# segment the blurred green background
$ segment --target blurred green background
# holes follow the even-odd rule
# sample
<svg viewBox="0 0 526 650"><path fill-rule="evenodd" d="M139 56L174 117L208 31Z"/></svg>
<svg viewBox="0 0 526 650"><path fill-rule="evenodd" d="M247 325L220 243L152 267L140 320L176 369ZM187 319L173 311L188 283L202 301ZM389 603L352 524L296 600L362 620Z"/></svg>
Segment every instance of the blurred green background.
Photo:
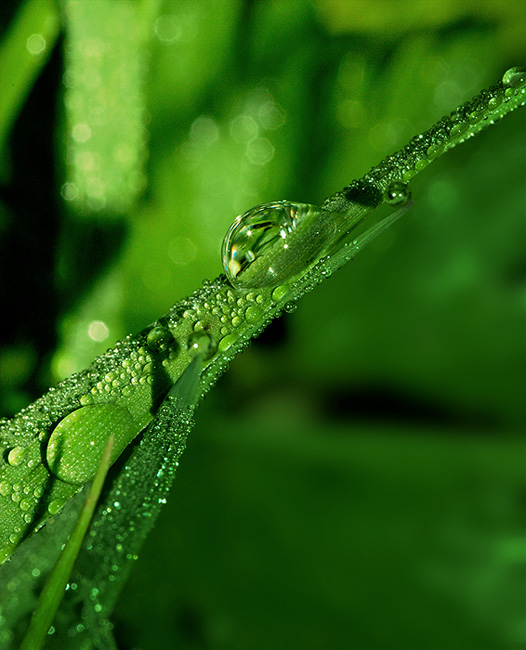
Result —
<svg viewBox="0 0 526 650"><path fill-rule="evenodd" d="M439 160L412 182L414 207L355 261L303 298L294 314L285 314L236 360L203 402L169 502L144 549L115 614L115 633L122 650L184 649L303 650L509 650L525 646L525 461L523 432L526 418L525 241L526 111L522 110ZM221 273L220 243L234 216L256 204L282 198L318 204L513 67L524 63L525 4L493 0L474 6L455 0L445 2L330 0L297 1L65 0L8 0L0 11L0 286L2 307L0 362L1 413L9 416L129 332L141 329L207 279Z"/></svg>

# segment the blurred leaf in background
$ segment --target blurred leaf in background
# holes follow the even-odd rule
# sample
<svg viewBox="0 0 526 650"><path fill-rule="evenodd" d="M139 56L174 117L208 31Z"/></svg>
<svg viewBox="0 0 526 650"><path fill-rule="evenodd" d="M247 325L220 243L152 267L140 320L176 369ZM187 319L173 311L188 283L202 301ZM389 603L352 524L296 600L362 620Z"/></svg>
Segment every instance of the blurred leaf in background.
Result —
<svg viewBox="0 0 526 650"><path fill-rule="evenodd" d="M524 445L526 360L525 319L525 110L520 111L436 162L411 184L415 204L407 216L355 261L301 300L297 310L276 322L238 359L203 403L168 506L147 543L117 610L116 633L121 648L359 649L508 650L523 647L525 636L524 601ZM17 118L4 154L0 200L2 323L0 370L2 412L8 415L39 395L48 385L81 368L125 333L141 329L207 278L220 273L220 239L235 216L255 204L284 198L317 204L523 60L526 9L518 3L486 2L474 7L458 2L263 1L144 1L136 6L93 0L61 3L66 55L47 38L47 65L28 73L10 113ZM80 6L135 13L125 18L139 28L125 43L120 29L99 29L103 49L112 51L113 39L129 51L135 112L111 169L142 151L135 195L120 190L124 203L113 213L94 203L79 217L68 165L72 136L80 147L91 146L85 122L70 116L87 108L72 101L71 48L82 58L82 38L67 23ZM39 2L6 3L1 42L24 48L38 27L15 28L29 8L38 15ZM102 69L86 59L86 71L94 77ZM98 30L79 17L79 28Z"/></svg>

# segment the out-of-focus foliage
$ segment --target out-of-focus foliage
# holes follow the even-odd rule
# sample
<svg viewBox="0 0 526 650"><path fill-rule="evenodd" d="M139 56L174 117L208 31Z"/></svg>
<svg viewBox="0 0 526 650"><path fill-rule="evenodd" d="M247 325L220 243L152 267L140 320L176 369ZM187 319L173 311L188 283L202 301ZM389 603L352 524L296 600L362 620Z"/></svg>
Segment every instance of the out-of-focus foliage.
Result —
<svg viewBox="0 0 526 650"><path fill-rule="evenodd" d="M414 207L400 222L354 262L309 294L236 361L202 406L168 506L146 546L118 609L116 633L122 648L389 649L395 648L509 650L524 643L524 451L526 344L524 335L525 235L524 179L526 170L525 110L521 110L431 165L412 185ZM139 37L143 94L140 122L148 136L147 189L126 213L75 212L66 162L66 143L74 128L64 110L64 59L58 46L35 84L20 92L0 197L2 323L0 389L2 413L10 414L128 332L142 328L206 279L220 273L220 240L235 215L257 203L283 198L317 204L524 59L525 9L518 3L488 2L477 8L449 1L438 12L427 3L295 2L166 1L143 19L152 29ZM3 43L23 6L14 1L6 3ZM19 44L36 43L31 29L19 33Z"/></svg>

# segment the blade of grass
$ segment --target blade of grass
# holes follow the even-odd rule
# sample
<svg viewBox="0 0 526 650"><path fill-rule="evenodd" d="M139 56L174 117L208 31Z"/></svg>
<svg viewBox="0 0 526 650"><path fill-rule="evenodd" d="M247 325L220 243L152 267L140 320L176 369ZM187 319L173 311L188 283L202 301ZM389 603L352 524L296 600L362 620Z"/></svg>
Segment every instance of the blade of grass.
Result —
<svg viewBox="0 0 526 650"><path fill-rule="evenodd" d="M43 589L37 606L31 618L30 623L19 650L39 650L43 647L45 639L63 597L65 588L92 518L96 506L109 468L114 440L110 434L100 465L94 478L87 498L76 525Z"/></svg>

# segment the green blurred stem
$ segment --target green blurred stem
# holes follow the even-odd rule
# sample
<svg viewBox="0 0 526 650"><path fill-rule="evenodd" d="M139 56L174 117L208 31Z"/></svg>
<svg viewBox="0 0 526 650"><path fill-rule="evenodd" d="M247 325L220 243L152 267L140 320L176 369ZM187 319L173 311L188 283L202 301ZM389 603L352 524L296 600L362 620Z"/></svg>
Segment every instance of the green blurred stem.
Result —
<svg viewBox="0 0 526 650"><path fill-rule="evenodd" d="M9 165L6 148L8 136L30 90L40 71L47 61L59 34L60 22L57 4L54 0L26 0L21 6L13 22L0 45L0 77L1 81L0 104L0 181L7 181Z"/></svg>

